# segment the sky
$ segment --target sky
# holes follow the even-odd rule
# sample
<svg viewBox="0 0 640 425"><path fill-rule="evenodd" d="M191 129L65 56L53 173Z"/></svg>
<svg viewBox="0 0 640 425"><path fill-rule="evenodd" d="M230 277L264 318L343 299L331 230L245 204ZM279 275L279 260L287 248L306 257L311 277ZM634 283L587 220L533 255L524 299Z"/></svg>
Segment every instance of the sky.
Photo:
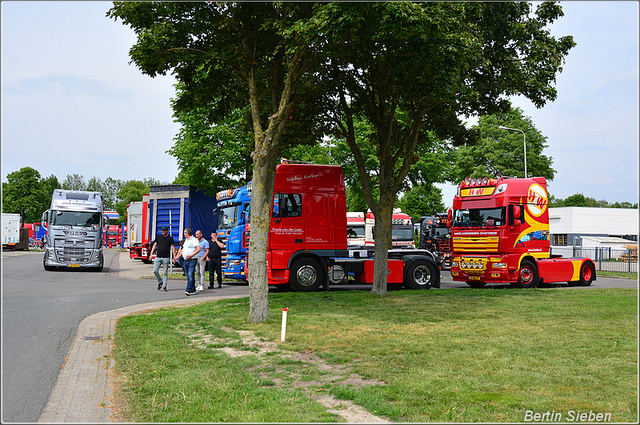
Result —
<svg viewBox="0 0 640 425"><path fill-rule="evenodd" d="M170 99L175 95L175 80L171 75L152 78L142 74L130 60L128 52L137 39L130 28L105 16L112 2L47 2L2 1L2 35L2 117L1 121L2 181L11 173L27 166L37 169L43 178L54 175L62 182L68 174L81 174L87 181L94 176L100 179L140 180L151 177L163 183L171 183L178 173L176 159L165 152L172 147L180 126L173 121ZM638 202L638 134L639 129L638 92L638 1L563 1L562 5L565 15L549 27L554 36L572 35L577 46L569 51L563 71L557 78L558 99L538 110L528 99L512 98L513 104L521 108L547 140L548 146L543 153L552 158L556 175L548 185L549 193L559 199L578 193L607 202ZM450 206L456 189L451 185L441 185L445 205Z"/></svg>

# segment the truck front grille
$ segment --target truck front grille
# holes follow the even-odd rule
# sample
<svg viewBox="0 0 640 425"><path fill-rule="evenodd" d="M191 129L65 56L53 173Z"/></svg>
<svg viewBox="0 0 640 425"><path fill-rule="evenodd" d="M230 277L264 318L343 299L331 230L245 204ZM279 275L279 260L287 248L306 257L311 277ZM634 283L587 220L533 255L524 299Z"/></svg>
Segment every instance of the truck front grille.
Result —
<svg viewBox="0 0 640 425"><path fill-rule="evenodd" d="M80 263L88 263L90 262L93 249L93 241L82 241L56 240L55 249L57 258L59 262Z"/></svg>

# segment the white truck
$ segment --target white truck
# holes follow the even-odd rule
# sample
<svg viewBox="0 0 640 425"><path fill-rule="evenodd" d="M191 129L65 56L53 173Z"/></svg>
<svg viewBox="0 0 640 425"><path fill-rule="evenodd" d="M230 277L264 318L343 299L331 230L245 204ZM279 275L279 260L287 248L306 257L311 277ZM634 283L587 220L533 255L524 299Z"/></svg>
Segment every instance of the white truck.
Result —
<svg viewBox="0 0 640 425"><path fill-rule="evenodd" d="M15 250L16 249L25 249L28 245L28 230L25 232L21 232L21 218L20 214L2 213L2 247ZM24 240L25 233L27 240Z"/></svg>
<svg viewBox="0 0 640 425"><path fill-rule="evenodd" d="M365 214L362 212L347 212L347 229L348 247L364 247L365 243Z"/></svg>
<svg viewBox="0 0 640 425"><path fill-rule="evenodd" d="M414 231L412 218L408 214L404 213L398 208L393 209L392 218L392 247L395 249L415 249ZM365 225L365 247L373 248L375 244L375 217L369 208L366 216Z"/></svg>
<svg viewBox="0 0 640 425"><path fill-rule="evenodd" d="M104 233L109 223L109 218L104 213L103 197L101 192L76 191L56 189L53 193L50 209L46 210L42 216L42 225L47 227L48 235L43 262L44 269L48 271L58 268L82 268L100 272L103 268L104 263L103 248Z"/></svg>

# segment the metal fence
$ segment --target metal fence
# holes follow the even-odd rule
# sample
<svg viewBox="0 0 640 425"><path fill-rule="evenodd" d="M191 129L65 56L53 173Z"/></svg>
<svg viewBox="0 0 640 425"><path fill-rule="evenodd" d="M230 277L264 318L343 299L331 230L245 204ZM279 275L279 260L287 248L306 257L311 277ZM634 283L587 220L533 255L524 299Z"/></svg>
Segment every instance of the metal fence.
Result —
<svg viewBox="0 0 640 425"><path fill-rule="evenodd" d="M638 259L637 250L604 248L597 248L565 247L551 246L551 255L561 255L567 258L589 258L594 261L597 271L628 272L638 272Z"/></svg>

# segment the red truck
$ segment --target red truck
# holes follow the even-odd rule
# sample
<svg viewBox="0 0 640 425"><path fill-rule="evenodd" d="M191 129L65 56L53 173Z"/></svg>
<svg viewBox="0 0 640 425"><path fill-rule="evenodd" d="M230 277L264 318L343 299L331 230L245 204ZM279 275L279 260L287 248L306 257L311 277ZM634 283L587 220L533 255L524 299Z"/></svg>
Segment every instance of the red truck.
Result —
<svg viewBox="0 0 640 425"><path fill-rule="evenodd" d="M540 283L567 282L573 286L588 286L596 279L595 264L589 258L565 258L550 254L548 194L546 179L542 177L520 179L516 178L500 177L499 178L465 179L459 186L453 201L453 208L448 215L448 224L451 229L451 245L452 253L451 274L454 281L463 281L472 287L481 287L487 284L506 283L522 288L537 287Z"/></svg>
<svg viewBox="0 0 640 425"><path fill-rule="evenodd" d="M288 285L294 291L314 291L322 287L328 289L329 285L347 282L347 275L353 274L356 283L373 284L373 260L364 249L359 259L351 256L348 248L346 199L343 172L340 166L283 163L277 166L276 171L267 250L267 261L268 283L272 285ZM396 284L415 289L427 289L440 286L440 265L437 256L425 250L407 249L388 250L388 268L387 283Z"/></svg>
<svg viewBox="0 0 640 425"><path fill-rule="evenodd" d="M107 230L104 235L105 241L104 239L104 244L109 248L115 247L121 244L122 236L122 228L118 225L109 225Z"/></svg>
<svg viewBox="0 0 640 425"><path fill-rule="evenodd" d="M150 251L149 241L148 208L149 194L143 196L143 201L133 202L127 206L127 235L129 254L131 259L139 259L146 263L152 262L149 257Z"/></svg>

